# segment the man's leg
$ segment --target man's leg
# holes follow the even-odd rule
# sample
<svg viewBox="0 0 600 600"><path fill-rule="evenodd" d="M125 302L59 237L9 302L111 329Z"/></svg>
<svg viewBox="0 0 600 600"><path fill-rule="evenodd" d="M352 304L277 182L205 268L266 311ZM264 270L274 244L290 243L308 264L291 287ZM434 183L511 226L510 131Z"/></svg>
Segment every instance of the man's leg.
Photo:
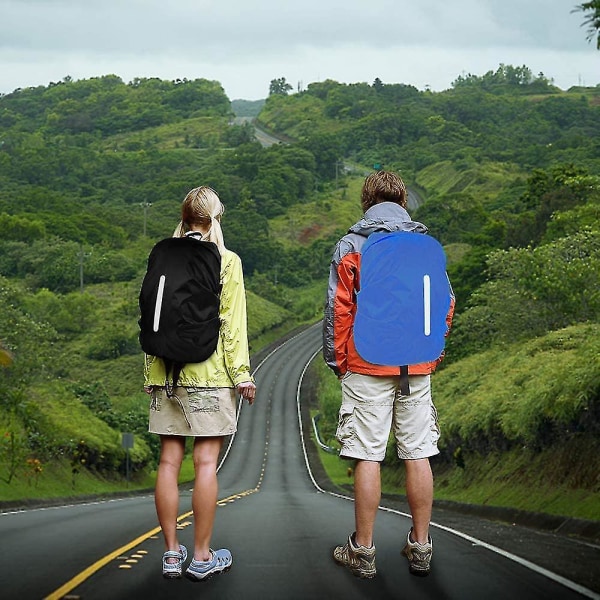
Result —
<svg viewBox="0 0 600 600"><path fill-rule="evenodd" d="M380 466L380 462L362 460L358 460L355 467L354 480L355 502L355 517L356 533L355 540L357 544L368 548L373 545L373 532L375 520L381 497Z"/></svg>
<svg viewBox="0 0 600 600"><path fill-rule="evenodd" d="M179 544L177 538L177 520L179 505L179 499L178 478L184 454L185 438L178 436L163 436L161 438L161 452L157 475L155 490L155 504L158 518L164 537L167 550L179 551Z"/></svg>
<svg viewBox="0 0 600 600"><path fill-rule="evenodd" d="M375 546L373 536L375 520L381 497L380 462L384 458L391 425L396 380L392 377L378 377L353 373L349 373L342 381L342 403L339 413L339 424L335 434L342 447L340 456L357 460L354 475L355 509L355 533L349 536L347 543L336 547L332 555L336 562L347 567L357 576L367 578L376 577L375 554Z"/></svg>
<svg viewBox="0 0 600 600"><path fill-rule="evenodd" d="M431 399L431 379L429 375L410 376L410 396L399 395L396 400L394 414L394 430L398 455L404 462L406 470L406 485L407 497L413 520L412 541L423 544L428 542L429 523L431 519L433 499L433 476L428 457L438 454L437 442L439 438L439 426L437 420L437 413Z"/></svg>
<svg viewBox="0 0 600 600"><path fill-rule="evenodd" d="M195 470L195 479L192 497L192 505L194 517L194 559L198 561L206 561L211 559L210 544L216 510L216 505L218 494L218 485L216 468L219 454L223 441L223 437L196 437L194 445L193 457Z"/></svg>
<svg viewBox="0 0 600 600"><path fill-rule="evenodd" d="M349 537L347 543L336 547L333 552L333 557L336 562L349 568L354 575L363 578L372 578L376 576L375 555L375 546L373 542L373 529L380 498L380 462L365 460L358 460L355 467L355 518L356 532Z"/></svg>
<svg viewBox="0 0 600 600"><path fill-rule="evenodd" d="M431 519L433 498L433 477L428 457L423 459L409 460L405 460L406 472L406 485L407 497L413 519L412 541L424 544L429 541L429 524Z"/></svg>

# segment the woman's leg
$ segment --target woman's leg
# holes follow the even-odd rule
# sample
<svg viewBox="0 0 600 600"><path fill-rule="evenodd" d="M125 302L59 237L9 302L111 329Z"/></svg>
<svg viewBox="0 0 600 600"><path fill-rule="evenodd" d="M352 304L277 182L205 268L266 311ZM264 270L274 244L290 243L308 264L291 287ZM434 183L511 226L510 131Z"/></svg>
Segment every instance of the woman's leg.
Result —
<svg viewBox="0 0 600 600"><path fill-rule="evenodd" d="M224 437L195 437L193 457L195 470L195 480L192 498L192 505L194 516L194 559L200 561L205 561L211 559L210 546L218 496L217 465L218 458L223 442Z"/></svg>
<svg viewBox="0 0 600 600"><path fill-rule="evenodd" d="M155 504L158 518L163 534L167 550L179 551L179 543L177 537L177 519L179 508L179 497L178 478L184 455L185 445L185 437L161 435L161 452L155 489Z"/></svg>

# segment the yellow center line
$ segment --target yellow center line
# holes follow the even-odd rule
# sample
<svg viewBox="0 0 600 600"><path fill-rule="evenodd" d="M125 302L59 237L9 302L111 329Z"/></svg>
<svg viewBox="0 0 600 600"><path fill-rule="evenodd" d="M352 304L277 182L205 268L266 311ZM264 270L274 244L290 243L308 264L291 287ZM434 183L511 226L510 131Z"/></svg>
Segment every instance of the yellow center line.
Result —
<svg viewBox="0 0 600 600"><path fill-rule="evenodd" d="M107 564L116 558L126 553L137 545L157 534L161 531L160 525L100 559L85 569L52 593L46 596L44 600L60 600L68 593L81 584ZM254 489L232 495L217 501L217 504L232 501L255 491ZM193 511L188 511L177 518L178 522L193 515Z"/></svg>

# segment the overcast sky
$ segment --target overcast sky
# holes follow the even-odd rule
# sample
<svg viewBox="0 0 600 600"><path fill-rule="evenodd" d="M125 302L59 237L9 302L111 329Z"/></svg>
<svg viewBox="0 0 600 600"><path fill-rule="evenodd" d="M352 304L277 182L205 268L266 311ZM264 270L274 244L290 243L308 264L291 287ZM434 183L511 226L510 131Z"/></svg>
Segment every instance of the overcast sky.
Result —
<svg viewBox="0 0 600 600"><path fill-rule="evenodd" d="M157 77L170 80L203 78L220 81L230 99L259 99L267 96L271 79L285 77L295 90L329 78L343 83L372 82L377 76L385 83L404 83L436 91L447 89L460 74L482 75L502 64L529 67L535 75L541 72L563 90L575 85L600 85L600 52L586 38L583 13L571 11L584 0L0 0L0 93L59 81L68 75L76 80L116 73L127 83L137 77Z"/></svg>

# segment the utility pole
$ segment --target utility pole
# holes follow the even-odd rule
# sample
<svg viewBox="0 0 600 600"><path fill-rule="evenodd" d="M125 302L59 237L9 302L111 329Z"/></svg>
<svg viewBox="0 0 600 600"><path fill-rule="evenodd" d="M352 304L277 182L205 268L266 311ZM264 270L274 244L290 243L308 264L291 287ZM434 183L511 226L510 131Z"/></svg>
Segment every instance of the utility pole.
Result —
<svg viewBox="0 0 600 600"><path fill-rule="evenodd" d="M79 268L80 288L80 292L83 293L84 289L84 261L89 255L89 253L84 253L82 244L80 244L78 254Z"/></svg>

